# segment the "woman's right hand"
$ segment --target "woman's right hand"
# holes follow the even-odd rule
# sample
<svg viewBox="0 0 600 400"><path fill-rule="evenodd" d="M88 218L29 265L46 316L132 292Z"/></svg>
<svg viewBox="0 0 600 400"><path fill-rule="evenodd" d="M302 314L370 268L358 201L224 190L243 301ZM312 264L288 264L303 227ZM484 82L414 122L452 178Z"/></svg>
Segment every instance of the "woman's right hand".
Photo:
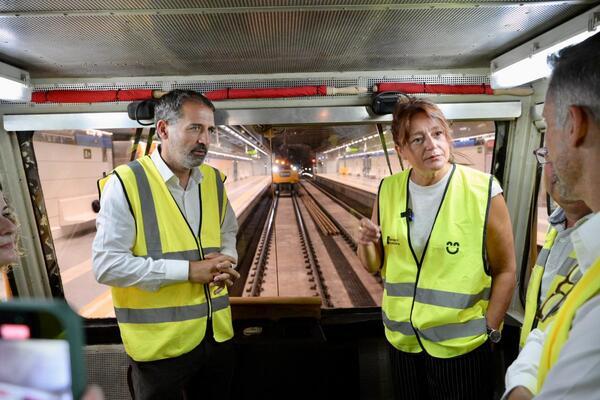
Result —
<svg viewBox="0 0 600 400"><path fill-rule="evenodd" d="M379 240L381 236L381 229L378 225L374 224L371 220L363 217L360 223L358 235L357 242L362 245L367 245L371 243L376 244Z"/></svg>

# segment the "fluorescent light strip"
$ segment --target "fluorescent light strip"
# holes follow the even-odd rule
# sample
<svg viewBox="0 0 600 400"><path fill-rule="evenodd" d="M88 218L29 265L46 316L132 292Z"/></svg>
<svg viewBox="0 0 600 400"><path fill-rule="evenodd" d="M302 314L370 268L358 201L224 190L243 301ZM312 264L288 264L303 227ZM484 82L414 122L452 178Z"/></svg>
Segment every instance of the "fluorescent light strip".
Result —
<svg viewBox="0 0 600 400"><path fill-rule="evenodd" d="M246 157L229 154L217 152L209 149L208 154L215 155L223 157L236 159L248 161L253 161L253 159Z"/></svg>
<svg viewBox="0 0 600 400"><path fill-rule="evenodd" d="M595 31L585 31L538 52L492 73L491 78L491 84L492 88L509 88L519 86L546 77L550 76L552 71L547 61L549 56L561 50L566 47L577 44L599 32Z"/></svg>
<svg viewBox="0 0 600 400"><path fill-rule="evenodd" d="M26 84L22 83L0 76L0 97L2 100L13 101L31 101L31 91Z"/></svg>
<svg viewBox="0 0 600 400"><path fill-rule="evenodd" d="M375 155L379 154L383 155L385 150L382 149L366 152L351 154L339 156L338 157L337 159L346 158L353 158L362 156L367 155ZM393 154L397 152L393 149L388 149L388 154Z"/></svg>
<svg viewBox="0 0 600 400"><path fill-rule="evenodd" d="M378 137L378 134L375 134L359 139L353 141L336 147L325 151L320 154L325 154L350 146L354 144L360 143L365 141L371 139Z"/></svg>
<svg viewBox="0 0 600 400"><path fill-rule="evenodd" d="M242 136L234 130L228 127L228 126L223 125L219 127L231 135L241 140L245 143L251 146L258 151L262 153L266 156L270 156L267 153L253 143L248 140Z"/></svg>

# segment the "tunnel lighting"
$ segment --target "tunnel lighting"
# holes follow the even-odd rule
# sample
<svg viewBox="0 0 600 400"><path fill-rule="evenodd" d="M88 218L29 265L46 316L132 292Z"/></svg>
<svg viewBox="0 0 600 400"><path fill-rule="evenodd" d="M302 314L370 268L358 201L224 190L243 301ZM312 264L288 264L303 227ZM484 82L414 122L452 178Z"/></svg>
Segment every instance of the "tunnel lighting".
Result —
<svg viewBox="0 0 600 400"><path fill-rule="evenodd" d="M252 147L266 156L270 156L266 152L256 145L241 135L233 129L227 126L221 124L220 128L225 132L237 138L246 144Z"/></svg>
<svg viewBox="0 0 600 400"><path fill-rule="evenodd" d="M218 152L211 150L210 151L209 149L208 154L219 156L222 157L235 159L249 161L253 161L253 159L248 157L239 156L231 154L224 153Z"/></svg>
<svg viewBox="0 0 600 400"><path fill-rule="evenodd" d="M378 134L372 134L374 135L367 136L360 139L357 139L350 142L327 150L322 152L322 154L326 154L346 147L351 146L358 143L364 142L371 139L378 137Z"/></svg>
<svg viewBox="0 0 600 400"><path fill-rule="evenodd" d="M26 102L31 101L31 95L32 91L30 85L30 78L28 72L12 66L8 64L0 62L0 99L10 101L24 101Z"/></svg>
<svg viewBox="0 0 600 400"><path fill-rule="evenodd" d="M494 59L491 63L491 85L493 89L516 87L549 76L552 71L547 63L548 57L564 48L581 42L597 33L600 21L594 19L594 15L600 11L600 5L585 13Z"/></svg>
<svg viewBox="0 0 600 400"><path fill-rule="evenodd" d="M344 155L337 157L337 159L341 159L346 158L346 159L359 157L367 155L383 155L385 150L381 149L380 150L376 150L372 151L358 153L346 155ZM388 149L388 154L394 154L396 150L392 149Z"/></svg>

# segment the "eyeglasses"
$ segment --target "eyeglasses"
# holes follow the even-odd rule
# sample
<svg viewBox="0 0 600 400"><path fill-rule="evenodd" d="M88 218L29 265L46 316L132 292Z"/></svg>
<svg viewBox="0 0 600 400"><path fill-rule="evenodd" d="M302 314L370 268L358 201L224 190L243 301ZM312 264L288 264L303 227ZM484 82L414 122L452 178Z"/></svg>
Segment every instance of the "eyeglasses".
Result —
<svg viewBox="0 0 600 400"><path fill-rule="evenodd" d="M533 153L539 165L543 165L547 163L548 161L547 159L548 151L546 147L541 147L533 151Z"/></svg>
<svg viewBox="0 0 600 400"><path fill-rule="evenodd" d="M557 286L553 293L547 297L537 311L536 318L540 321L544 321L556 313L573 287L581 277L581 273L578 267L574 266L567 276Z"/></svg>

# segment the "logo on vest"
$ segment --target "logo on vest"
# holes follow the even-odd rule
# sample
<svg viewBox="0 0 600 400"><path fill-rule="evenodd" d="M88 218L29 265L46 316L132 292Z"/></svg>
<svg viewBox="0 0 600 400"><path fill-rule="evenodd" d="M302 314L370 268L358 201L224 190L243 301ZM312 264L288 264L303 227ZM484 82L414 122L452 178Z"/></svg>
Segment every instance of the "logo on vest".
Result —
<svg viewBox="0 0 600 400"><path fill-rule="evenodd" d="M453 255L458 253L460 244L457 242L452 242L448 241L446 244L446 250L448 253Z"/></svg>
<svg viewBox="0 0 600 400"><path fill-rule="evenodd" d="M386 241L388 245L399 245L400 243L401 242L397 239L392 238L389 236L387 236L387 240Z"/></svg>

